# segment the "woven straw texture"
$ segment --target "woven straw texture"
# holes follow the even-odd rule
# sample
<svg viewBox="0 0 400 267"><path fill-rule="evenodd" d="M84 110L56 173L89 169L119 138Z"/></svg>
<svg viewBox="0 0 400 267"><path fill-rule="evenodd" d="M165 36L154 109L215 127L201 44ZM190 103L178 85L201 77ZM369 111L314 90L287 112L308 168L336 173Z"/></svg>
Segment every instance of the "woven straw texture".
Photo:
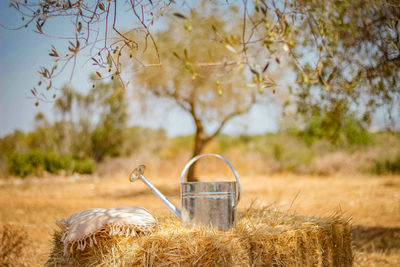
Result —
<svg viewBox="0 0 400 267"><path fill-rule="evenodd" d="M236 226L228 231L220 231L199 227L189 229L183 228L178 220L172 217L162 217L158 218L160 226L151 234L140 234L136 236L110 235L105 232L100 232L96 235L97 245L88 246L83 250L75 250L69 255L64 255L64 245L61 239L63 231L55 232L51 254L46 266L212 266L351 266L353 261L351 234L351 228L349 220L337 215L325 218L308 217L284 213L274 210L263 209L259 210L249 210L239 214Z"/></svg>

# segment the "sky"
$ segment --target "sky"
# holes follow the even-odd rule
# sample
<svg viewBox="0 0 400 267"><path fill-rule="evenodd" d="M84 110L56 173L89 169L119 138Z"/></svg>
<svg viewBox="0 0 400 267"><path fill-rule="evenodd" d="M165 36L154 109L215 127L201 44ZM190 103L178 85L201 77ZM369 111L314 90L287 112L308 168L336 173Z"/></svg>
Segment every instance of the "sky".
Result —
<svg viewBox="0 0 400 267"><path fill-rule="evenodd" d="M51 45L65 47L65 40L48 38L33 32L33 27L24 28L19 30L7 30L0 26L0 138L18 129L26 132L34 129L34 117L40 111L50 120L54 119L53 103L39 102L39 106L35 106L36 100L32 98L30 91L39 81L38 69L42 66L51 66L51 60L48 55ZM168 106L168 113L163 108L163 103L152 105L159 108L153 110L145 116L135 109L135 100L132 98L130 125L138 125L153 128L164 128L170 136L188 135L194 132L194 125L190 116L177 107ZM225 126L223 133L231 134L260 134L277 130L277 121L278 113L276 109L270 106L262 105L254 107L248 115L233 120ZM76 71L73 76L72 87L77 90L83 92L89 91L91 85L88 78L96 70L89 64L85 64L83 62L78 62ZM0 24L10 27L21 26L21 16L13 9L8 7L8 1L0 1ZM68 34L71 30L67 21L60 20L56 23L49 23L44 26L47 32ZM58 80L58 87L68 82L70 72L65 70ZM122 24L129 20L128 16L123 13L120 18Z"/></svg>

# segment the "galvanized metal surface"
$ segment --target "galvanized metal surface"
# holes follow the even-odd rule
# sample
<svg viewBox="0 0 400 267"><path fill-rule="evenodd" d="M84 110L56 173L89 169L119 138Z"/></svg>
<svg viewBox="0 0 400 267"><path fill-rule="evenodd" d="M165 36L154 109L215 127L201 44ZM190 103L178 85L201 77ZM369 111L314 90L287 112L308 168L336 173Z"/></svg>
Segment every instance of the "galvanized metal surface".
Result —
<svg viewBox="0 0 400 267"><path fill-rule="evenodd" d="M203 154L195 157L188 162L182 171L180 178L181 180L181 201L182 205L181 212L181 217L183 225L188 227L194 225L206 225L225 230L233 227L235 220L236 207L240 200L241 185L239 176L233 165L225 158L217 154ZM217 182L185 182L186 174L192 164L204 157L215 157L221 159L227 163L233 172L233 173L237 181Z"/></svg>
<svg viewBox="0 0 400 267"><path fill-rule="evenodd" d="M181 210L183 226L189 227L195 225L203 225L215 227L221 229L229 229L234 225L235 215L236 182L186 182L181 184L182 210Z"/></svg>

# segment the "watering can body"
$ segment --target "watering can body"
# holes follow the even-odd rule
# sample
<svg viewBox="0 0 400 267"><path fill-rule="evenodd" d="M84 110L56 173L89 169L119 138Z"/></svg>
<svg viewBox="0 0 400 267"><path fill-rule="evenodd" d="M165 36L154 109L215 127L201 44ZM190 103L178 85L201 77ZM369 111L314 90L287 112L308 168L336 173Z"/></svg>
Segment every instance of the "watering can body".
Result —
<svg viewBox="0 0 400 267"><path fill-rule="evenodd" d="M235 217L235 210L236 190L237 186L236 182L186 182L181 184L181 204L181 219L184 226L189 227L193 225L202 225L213 226L222 229L229 229L234 225Z"/></svg>
<svg viewBox="0 0 400 267"><path fill-rule="evenodd" d="M233 165L225 158L217 154L202 154L191 159L184 168L181 174L181 211L175 206L143 176L143 172L144 166L136 168L131 175L131 182L139 178L155 193L182 222L185 227L190 227L196 225L203 225L223 230L226 230L234 226L235 220L236 207L240 200L241 185L239 176ZM196 161L201 158L210 156L219 158L226 162L230 167L237 181L200 182L186 182L185 179L186 174L192 164Z"/></svg>

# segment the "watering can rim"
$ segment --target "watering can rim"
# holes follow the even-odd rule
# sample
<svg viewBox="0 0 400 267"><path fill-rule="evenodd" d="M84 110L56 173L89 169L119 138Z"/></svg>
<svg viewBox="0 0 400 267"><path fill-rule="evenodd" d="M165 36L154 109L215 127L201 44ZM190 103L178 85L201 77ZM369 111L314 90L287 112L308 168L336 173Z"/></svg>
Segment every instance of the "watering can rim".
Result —
<svg viewBox="0 0 400 267"><path fill-rule="evenodd" d="M185 182L187 181L180 183L182 184L211 184L216 183L214 184L219 183L237 183L237 181L211 181L203 182L199 181L193 182Z"/></svg>

